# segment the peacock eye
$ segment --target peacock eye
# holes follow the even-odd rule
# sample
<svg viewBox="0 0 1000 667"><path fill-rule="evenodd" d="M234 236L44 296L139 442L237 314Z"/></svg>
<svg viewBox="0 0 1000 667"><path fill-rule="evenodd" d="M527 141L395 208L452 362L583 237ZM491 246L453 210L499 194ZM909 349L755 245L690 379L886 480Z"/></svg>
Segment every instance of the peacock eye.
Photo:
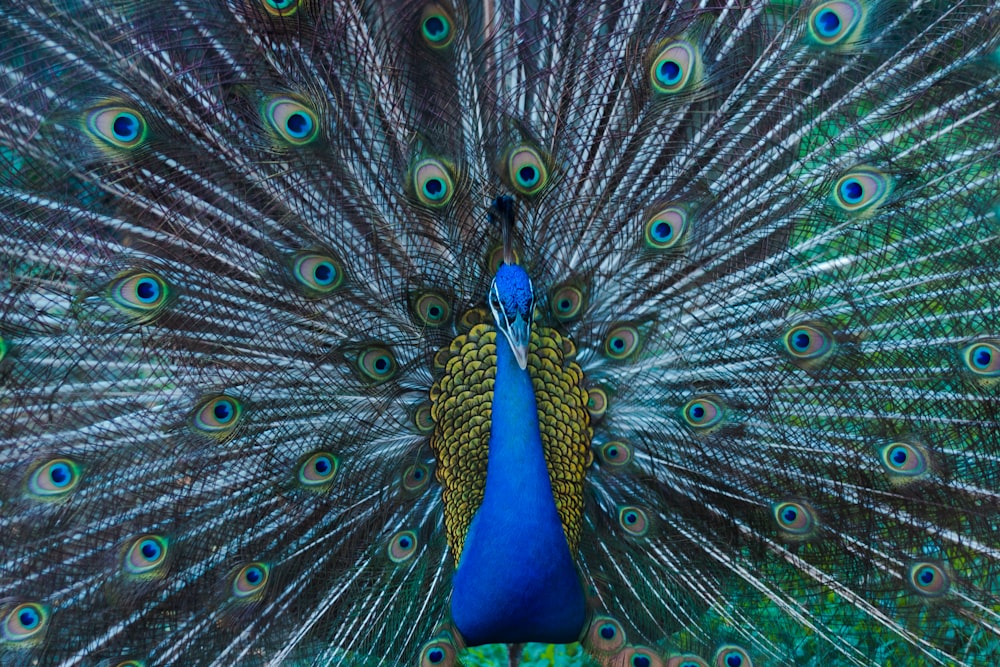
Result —
<svg viewBox="0 0 1000 667"><path fill-rule="evenodd" d="M456 650L450 641L438 639L427 643L421 650L420 667L450 667L456 664Z"/></svg>
<svg viewBox="0 0 1000 667"><path fill-rule="evenodd" d="M8 642L17 643L40 639L46 628L49 615L47 608L39 603L29 602L16 605L7 613L3 620L2 631L3 638Z"/></svg>
<svg viewBox="0 0 1000 667"><path fill-rule="evenodd" d="M263 0L264 9L273 16L280 16L285 17L290 16L296 13L304 0Z"/></svg>
<svg viewBox="0 0 1000 667"><path fill-rule="evenodd" d="M729 645L725 645L716 650L714 662L714 667L753 667L753 663L748 654L745 650L737 646Z"/></svg>
<svg viewBox="0 0 1000 667"><path fill-rule="evenodd" d="M791 501L786 501L773 505L772 510L773 516L778 526L787 536L799 539L806 537L813 532L817 524L814 512L811 508L802 503Z"/></svg>
<svg viewBox="0 0 1000 667"><path fill-rule="evenodd" d="M424 8L420 19L421 35L427 45L434 49L443 49L449 46L454 38L454 22L451 16L444 8L437 4L432 4Z"/></svg>
<svg viewBox="0 0 1000 667"><path fill-rule="evenodd" d="M270 566L261 562L253 562L241 567L234 575L231 588L232 593L235 598L244 599L256 597L263 593L269 579Z"/></svg>
<svg viewBox="0 0 1000 667"><path fill-rule="evenodd" d="M130 574L140 576L152 576L165 574L163 566L167 563L168 541L162 536L149 534L141 536L133 540L126 552L124 562L125 569Z"/></svg>
<svg viewBox="0 0 1000 667"><path fill-rule="evenodd" d="M64 497L76 488L80 480L80 468L75 462L67 458L57 458L44 463L31 473L28 478L27 487L29 493L39 499L44 500L56 500Z"/></svg>
<svg viewBox="0 0 1000 667"><path fill-rule="evenodd" d="M364 377L376 383L382 383L392 378L397 370L397 364L393 354L387 347L379 346L373 346L362 352L358 358L357 367Z"/></svg>
<svg viewBox="0 0 1000 667"><path fill-rule="evenodd" d="M582 291L577 287L570 285L565 285L555 290L552 295L550 301L553 314L558 321L566 322L574 319L579 316L583 309L584 303L584 296Z"/></svg>
<svg viewBox="0 0 1000 667"><path fill-rule="evenodd" d="M616 654L613 664L625 667L663 667L664 663L651 649L644 647L632 646L628 646Z"/></svg>
<svg viewBox="0 0 1000 667"><path fill-rule="evenodd" d="M972 344L963 350L963 359L967 368L975 375L987 378L1000 377L1000 347L997 343L984 341Z"/></svg>
<svg viewBox="0 0 1000 667"><path fill-rule="evenodd" d="M165 281L154 273L147 271L129 271L118 275L110 284L107 289L108 299L123 312L138 320L146 320L161 311L168 299L169 290Z"/></svg>
<svg viewBox="0 0 1000 667"><path fill-rule="evenodd" d="M86 115L85 125L88 133L93 139L116 148L131 149L141 145L147 136L147 127L145 119L137 110L122 106L107 106L93 110Z"/></svg>
<svg viewBox="0 0 1000 667"><path fill-rule="evenodd" d="M829 2L824 2L812 10L809 19L809 34L814 41L823 46L833 46L847 41L855 36L862 23L863 12L861 5L852 0L837 0Z"/></svg>
<svg viewBox="0 0 1000 667"><path fill-rule="evenodd" d="M418 491L425 487L430 482L431 474L429 469L424 464L416 464L408 467L403 473L402 482L404 488L408 491Z"/></svg>
<svg viewBox="0 0 1000 667"><path fill-rule="evenodd" d="M536 194L542 190L548 184L548 171L540 154L537 150L528 146L520 146L511 151L507 161L508 165L508 178L515 190L524 195L529 196Z"/></svg>
<svg viewBox="0 0 1000 667"><path fill-rule="evenodd" d="M886 200L891 191L891 183L887 175L880 171L871 167L857 167L841 177L837 182L834 189L834 197L836 204L846 212L853 213L872 211Z"/></svg>
<svg viewBox="0 0 1000 667"><path fill-rule="evenodd" d="M448 169L442 161L432 158L428 158L418 162L413 169L413 186L419 201L426 206L433 208L439 208L448 204L451 200L454 193L453 179Z"/></svg>
<svg viewBox="0 0 1000 667"><path fill-rule="evenodd" d="M681 408L681 416L688 425L699 432L706 432L721 424L725 416L725 410L722 401L716 397L702 396L690 400Z"/></svg>
<svg viewBox="0 0 1000 667"><path fill-rule="evenodd" d="M677 39L669 42L661 48L655 57L649 71L650 81L654 91L661 94L675 94L684 90L695 82L699 63L699 57L697 51L691 43L683 39Z"/></svg>
<svg viewBox="0 0 1000 667"><path fill-rule="evenodd" d="M275 135L286 143L296 147L307 145L316 139L319 135L319 122L315 112L300 102L290 97L279 96L272 98L265 103L263 110L264 119Z"/></svg>
<svg viewBox="0 0 1000 667"><path fill-rule="evenodd" d="M618 517L620 525L629 533L634 536L643 536L648 532L649 524L647 516L645 512L639 508L634 506L626 506L619 509Z"/></svg>
<svg viewBox="0 0 1000 667"><path fill-rule="evenodd" d="M669 662L670 667L708 667L707 663L698 656L690 655L683 655L672 659L670 663Z"/></svg>
<svg viewBox="0 0 1000 667"><path fill-rule="evenodd" d="M292 276L306 293L313 296L319 296L331 293L341 286L344 281L344 272L341 263L331 256L320 253L306 252L293 255L291 266Z"/></svg>
<svg viewBox="0 0 1000 667"><path fill-rule="evenodd" d="M900 441L891 443L881 448L880 457L883 466L890 474L911 478L923 476L928 470L928 459L923 447Z"/></svg>
<svg viewBox="0 0 1000 667"><path fill-rule="evenodd" d="M337 457L327 452L317 452L310 455L299 464L298 479L302 486L316 488L328 485L335 477L339 468L339 461Z"/></svg>
<svg viewBox="0 0 1000 667"><path fill-rule="evenodd" d="M793 359L799 361L820 362L829 357L834 348L834 340L831 334L819 327L807 324L800 324L792 327L787 331L782 341L786 351Z"/></svg>
<svg viewBox="0 0 1000 667"><path fill-rule="evenodd" d="M418 546L418 542L416 534L412 531L408 530L404 530L394 535L390 540L388 547L388 554L390 559L396 563L401 563L410 559L415 553Z"/></svg>
<svg viewBox="0 0 1000 667"><path fill-rule="evenodd" d="M678 246L686 237L688 229L688 217L685 211L676 207L669 207L658 211L648 217L644 225L644 239L647 247L656 250L667 250Z"/></svg>
<svg viewBox="0 0 1000 667"><path fill-rule="evenodd" d="M909 566L909 579L914 589L922 595L929 597L937 597L945 594L950 589L950 579L942 567L935 563L929 562L916 562Z"/></svg>
<svg viewBox="0 0 1000 667"><path fill-rule="evenodd" d="M450 306L444 296L436 292L425 292L418 295L415 300L413 309L416 314L419 321L425 325L431 327L440 327L444 325L449 321L451 313Z"/></svg>
<svg viewBox="0 0 1000 667"><path fill-rule="evenodd" d="M436 425L432 415L430 404L423 404L416 409L413 416L415 425L420 433L430 433L434 431Z"/></svg>
<svg viewBox="0 0 1000 667"><path fill-rule="evenodd" d="M628 444L622 441L609 441L600 448L600 452L602 461L611 466L619 467L627 465L632 460L632 447Z"/></svg>
<svg viewBox="0 0 1000 667"><path fill-rule="evenodd" d="M233 397L227 396L215 396L205 400L195 409L192 424L195 429L203 433L222 439L229 435L235 429L241 418L243 409L241 403Z"/></svg>
<svg viewBox="0 0 1000 667"><path fill-rule="evenodd" d="M588 390L587 409L592 419L595 420L603 416L607 410L609 401L607 392L603 389L599 387L594 387Z"/></svg>
<svg viewBox="0 0 1000 667"><path fill-rule="evenodd" d="M603 654L610 654L620 649L624 646L626 639L625 633L620 623L615 619L604 616L596 616L591 623L587 633L586 643L592 648Z"/></svg>
<svg viewBox="0 0 1000 667"><path fill-rule="evenodd" d="M621 360L626 359L638 351L640 344L641 338L637 329L631 326L623 325L614 328L605 336L604 347L605 355L614 360Z"/></svg>

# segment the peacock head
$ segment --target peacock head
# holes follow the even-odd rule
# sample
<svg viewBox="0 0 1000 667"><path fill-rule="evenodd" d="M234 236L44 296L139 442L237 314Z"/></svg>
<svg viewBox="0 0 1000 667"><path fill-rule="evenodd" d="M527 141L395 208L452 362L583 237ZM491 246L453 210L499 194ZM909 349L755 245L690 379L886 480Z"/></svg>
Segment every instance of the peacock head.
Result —
<svg viewBox="0 0 1000 667"><path fill-rule="evenodd" d="M533 286L527 273L520 265L504 263L500 265L492 282L489 294L489 302L497 327L504 335L514 354L519 366L523 371L526 367L534 303Z"/></svg>

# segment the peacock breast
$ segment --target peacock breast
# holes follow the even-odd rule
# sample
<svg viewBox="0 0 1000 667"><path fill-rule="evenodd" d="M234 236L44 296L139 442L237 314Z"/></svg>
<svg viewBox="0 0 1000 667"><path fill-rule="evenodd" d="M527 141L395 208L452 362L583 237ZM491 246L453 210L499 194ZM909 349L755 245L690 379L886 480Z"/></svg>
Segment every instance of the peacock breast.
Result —
<svg viewBox="0 0 1000 667"><path fill-rule="evenodd" d="M497 331L492 325L483 323L454 338L448 349L439 355L438 361L444 372L431 389L431 413L435 426L430 445L437 459L436 476L441 485L448 542L457 564L472 519L482 503L485 491L494 385L497 365ZM583 372L575 360L575 348L572 341L553 329L536 325L532 332L527 366L535 393L542 444L555 502L571 553L575 552L580 541L584 504L584 479L593 459L591 447L592 432Z"/></svg>

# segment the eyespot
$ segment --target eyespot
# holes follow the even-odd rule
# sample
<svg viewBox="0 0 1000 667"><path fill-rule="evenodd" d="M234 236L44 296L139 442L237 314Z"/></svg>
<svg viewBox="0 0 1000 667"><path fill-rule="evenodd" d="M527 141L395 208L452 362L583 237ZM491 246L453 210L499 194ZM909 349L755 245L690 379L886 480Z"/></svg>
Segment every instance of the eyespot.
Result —
<svg viewBox="0 0 1000 667"><path fill-rule="evenodd" d="M269 13L274 16L288 17L294 15L302 5L303 0L263 0L263 7Z"/></svg>
<svg viewBox="0 0 1000 667"><path fill-rule="evenodd" d="M552 313L556 320L563 322L570 321L578 317L582 310L584 305L584 296L582 290L572 285L565 285L558 288L551 294L550 305Z"/></svg>
<svg viewBox="0 0 1000 667"><path fill-rule="evenodd" d="M508 168L508 178L513 188L523 195L530 196L537 194L549 183L548 171L542 158L538 151L528 146L523 145L512 150L507 160Z"/></svg>
<svg viewBox="0 0 1000 667"><path fill-rule="evenodd" d="M802 539L810 535L816 527L816 521L813 510L805 504L791 501L786 501L772 505L772 513L777 524L787 537L797 539Z"/></svg>
<svg viewBox="0 0 1000 667"><path fill-rule="evenodd" d="M661 658L650 648L638 646L629 646L621 650L614 658L611 664L624 667L663 667L664 664Z"/></svg>
<svg viewBox="0 0 1000 667"><path fill-rule="evenodd" d="M792 359L803 362L819 363L829 358L834 348L834 340L832 335L820 328L807 324L800 324L792 327L788 330L783 338L783 342L785 349Z"/></svg>
<svg viewBox="0 0 1000 667"><path fill-rule="evenodd" d="M661 49L655 57L649 71L650 81L654 91L661 94L675 94L694 84L699 76L700 60L698 53L694 46L686 40L678 39L667 42Z"/></svg>
<svg viewBox="0 0 1000 667"><path fill-rule="evenodd" d="M619 523L626 531L635 536L643 536L648 532L649 524L647 516L645 512L639 508L634 506L626 506L619 509Z"/></svg>
<svg viewBox="0 0 1000 667"><path fill-rule="evenodd" d="M418 162L413 169L413 185L417 198L423 205L434 208L439 208L448 204L451 200L454 193L453 179L444 163L438 159L428 158Z"/></svg>
<svg viewBox="0 0 1000 667"><path fill-rule="evenodd" d="M381 383L390 379L395 375L397 368L396 361L392 353L387 347L379 346L374 346L362 352L358 359L358 370L367 378L376 383Z"/></svg>
<svg viewBox="0 0 1000 667"><path fill-rule="evenodd" d="M64 497L76 488L80 480L80 468L73 460L66 458L57 458L46 462L33 471L28 478L27 489L30 494L41 500L56 500Z"/></svg>
<svg viewBox="0 0 1000 667"><path fill-rule="evenodd" d="M292 276L307 293L314 296L329 294L341 286L344 280L344 272L341 263L330 255L310 252L295 254L292 259Z"/></svg>
<svg viewBox="0 0 1000 667"><path fill-rule="evenodd" d="M737 646L731 645L723 645L716 652L714 660L714 667L753 667L753 663L748 654L745 650Z"/></svg>
<svg viewBox="0 0 1000 667"><path fill-rule="evenodd" d="M148 534L135 538L126 551L124 561L125 571L129 574L145 578L163 576L166 571L168 548L168 541L163 536Z"/></svg>
<svg viewBox="0 0 1000 667"><path fill-rule="evenodd" d="M334 480L339 469L339 459L331 453L321 451L313 453L300 463L297 478L302 485L313 488L324 487Z"/></svg>
<svg viewBox="0 0 1000 667"><path fill-rule="evenodd" d="M1000 377L1000 344L992 341L981 341L965 347L962 354L966 366L973 374L986 378L993 378Z"/></svg>
<svg viewBox="0 0 1000 667"><path fill-rule="evenodd" d="M457 664L456 659L456 651L453 644L449 641L442 639L436 639L424 645L421 650L420 655L420 663L421 667L451 667Z"/></svg>
<svg viewBox="0 0 1000 667"><path fill-rule="evenodd" d="M620 467L627 465L632 460L632 447L628 444L622 441L609 441L600 448L601 461L611 466Z"/></svg>
<svg viewBox="0 0 1000 667"><path fill-rule="evenodd" d="M438 4L432 4L423 9L420 21L421 35L427 45L434 49L443 49L448 47L453 41L455 34L455 26L451 15Z"/></svg>
<svg viewBox="0 0 1000 667"><path fill-rule="evenodd" d="M447 324L451 314L449 302L440 293L429 291L418 294L414 300L413 310L420 322L428 327L440 327Z"/></svg>
<svg viewBox="0 0 1000 667"><path fill-rule="evenodd" d="M614 360L622 360L626 359L639 350L640 340L640 335L637 329L631 326L623 325L614 328L605 336L604 347L605 355Z"/></svg>
<svg viewBox="0 0 1000 667"><path fill-rule="evenodd" d="M831 2L825 2L817 6L810 14L808 23L810 36L814 41L823 46L832 46L846 42L856 36L862 23L863 13L861 5L851 0L836 0Z"/></svg>
<svg viewBox="0 0 1000 667"><path fill-rule="evenodd" d="M949 577L942 567L932 562L917 562L910 565L909 570L909 576L910 582L917 593L927 597L938 597L947 593L950 587Z"/></svg>
<svg viewBox="0 0 1000 667"><path fill-rule="evenodd" d="M688 214L682 209L677 207L668 207L654 213L648 217L644 225L644 239L647 246L655 250L667 250L678 246L686 237L688 229Z"/></svg>
<svg viewBox="0 0 1000 667"><path fill-rule="evenodd" d="M687 654L685 655L677 656L669 659L667 662L667 667L708 667L707 663L702 659L695 655Z"/></svg>
<svg viewBox="0 0 1000 667"><path fill-rule="evenodd" d="M606 412L608 405L608 395L606 391L599 387L593 387L588 390L587 410L590 414L592 421L603 417Z"/></svg>
<svg viewBox="0 0 1000 667"><path fill-rule="evenodd" d="M269 579L269 566L262 562L253 562L241 567L234 575L231 590L234 597L238 599L245 600L252 598L259 598L263 593Z"/></svg>
<svg viewBox="0 0 1000 667"><path fill-rule="evenodd" d="M3 622L3 637L7 642L16 643L40 640L47 627L49 612L45 606L34 602L17 604L5 616Z"/></svg>
<svg viewBox="0 0 1000 667"><path fill-rule="evenodd" d="M126 314L138 320L149 320L162 309L167 302L169 290L166 282L156 274L148 271L130 271L118 275L109 285L107 293L113 304Z"/></svg>
<svg viewBox="0 0 1000 667"><path fill-rule="evenodd" d="M705 432L721 424L725 416L724 404L717 398L706 396L690 399L681 409L681 416L688 425L699 432Z"/></svg>
<svg viewBox="0 0 1000 667"><path fill-rule="evenodd" d="M88 113L85 122L88 133L93 139L116 148L125 149L133 149L143 143L147 135L147 125L141 113L130 107L116 105L98 108Z"/></svg>
<svg viewBox="0 0 1000 667"><path fill-rule="evenodd" d="M267 101L263 110L264 119L276 137L293 146L299 147L309 144L319 136L319 121L316 113L300 102L290 97L278 96Z"/></svg>
<svg viewBox="0 0 1000 667"><path fill-rule="evenodd" d="M422 404L415 410L413 415L414 423L418 431L422 433L432 433L436 425L432 415L430 404Z"/></svg>
<svg viewBox="0 0 1000 667"><path fill-rule="evenodd" d="M880 451L880 459L883 466L890 474L911 480L924 476L928 471L928 457L923 447L902 441L897 441L883 446Z"/></svg>
<svg viewBox="0 0 1000 667"><path fill-rule="evenodd" d="M592 621L585 641L589 648L600 653L609 654L617 651L623 647L626 641L625 633L620 623L612 618L604 616L597 616Z"/></svg>
<svg viewBox="0 0 1000 667"><path fill-rule="evenodd" d="M891 191L891 183L887 175L876 169L869 167L856 167L838 180L835 186L834 197L836 204L845 211L851 213L874 210L887 199Z"/></svg>
<svg viewBox="0 0 1000 667"><path fill-rule="evenodd" d="M396 563L402 563L410 559L416 552L418 545L417 535L412 531L406 530L394 535L390 540L388 548L389 559Z"/></svg>
<svg viewBox="0 0 1000 667"><path fill-rule="evenodd" d="M242 405L233 397L221 395L205 399L195 410L192 422L195 429L201 432L221 439L227 436L235 429L242 415Z"/></svg>
<svg viewBox="0 0 1000 667"><path fill-rule="evenodd" d="M402 480L403 487L408 491L414 492L423 489L429 484L431 477L431 473L427 466L420 464L410 465L404 472Z"/></svg>

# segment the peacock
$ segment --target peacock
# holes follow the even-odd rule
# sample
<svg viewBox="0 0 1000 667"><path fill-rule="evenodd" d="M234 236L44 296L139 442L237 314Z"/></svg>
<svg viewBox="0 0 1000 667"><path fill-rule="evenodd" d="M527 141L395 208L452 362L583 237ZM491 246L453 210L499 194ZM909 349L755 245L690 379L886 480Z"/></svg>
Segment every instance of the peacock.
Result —
<svg viewBox="0 0 1000 667"><path fill-rule="evenodd" d="M73 667L568 664L607 667L691 667L996 665L1000 660L1000 8L994 0L669 0L428 0L37 0L0 6L0 665Z"/></svg>

